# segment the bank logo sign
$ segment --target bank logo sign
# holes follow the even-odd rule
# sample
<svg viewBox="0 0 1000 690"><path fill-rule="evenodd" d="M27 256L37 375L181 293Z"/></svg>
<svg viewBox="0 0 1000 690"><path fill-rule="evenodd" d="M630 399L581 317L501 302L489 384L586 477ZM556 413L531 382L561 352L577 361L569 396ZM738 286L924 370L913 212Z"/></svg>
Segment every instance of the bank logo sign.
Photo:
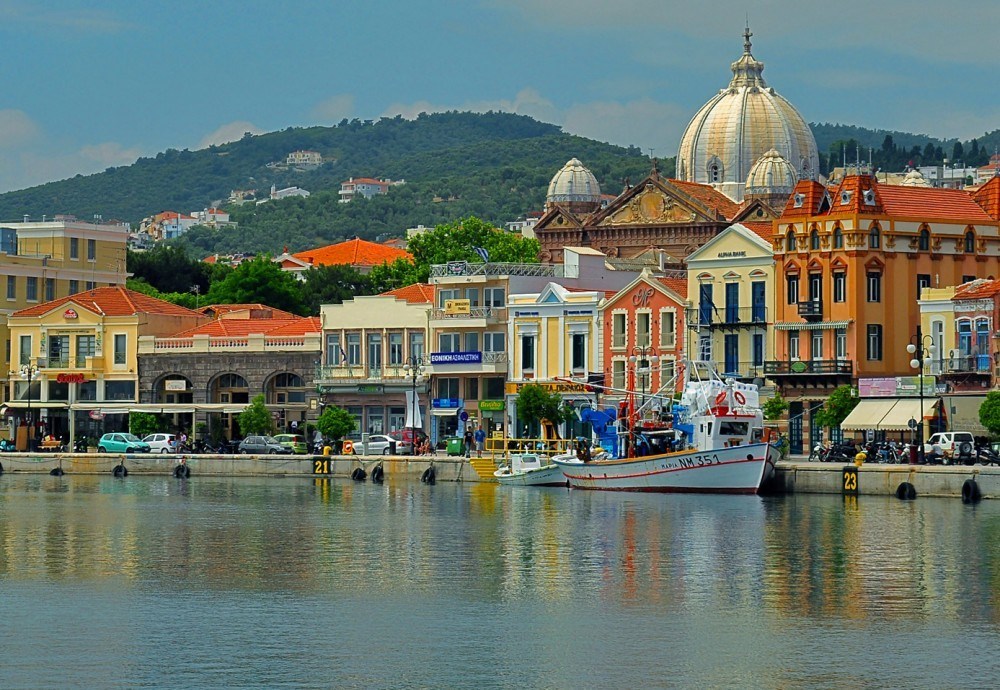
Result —
<svg viewBox="0 0 1000 690"><path fill-rule="evenodd" d="M437 353L431 353L430 358L431 364L478 364L482 362L482 351L475 351L473 352L459 352Z"/></svg>

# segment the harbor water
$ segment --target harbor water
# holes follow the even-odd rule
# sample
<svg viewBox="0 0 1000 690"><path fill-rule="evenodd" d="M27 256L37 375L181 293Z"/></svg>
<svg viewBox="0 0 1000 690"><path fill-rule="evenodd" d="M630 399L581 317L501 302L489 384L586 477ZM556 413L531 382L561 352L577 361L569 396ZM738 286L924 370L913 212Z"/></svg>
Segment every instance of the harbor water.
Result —
<svg viewBox="0 0 1000 690"><path fill-rule="evenodd" d="M0 475L0 688L402 687L550 688L741 687L986 687L1000 675L1000 500L965 506L957 499L795 495L772 497L628 494L391 480L384 485L325 479L28 476Z"/></svg>

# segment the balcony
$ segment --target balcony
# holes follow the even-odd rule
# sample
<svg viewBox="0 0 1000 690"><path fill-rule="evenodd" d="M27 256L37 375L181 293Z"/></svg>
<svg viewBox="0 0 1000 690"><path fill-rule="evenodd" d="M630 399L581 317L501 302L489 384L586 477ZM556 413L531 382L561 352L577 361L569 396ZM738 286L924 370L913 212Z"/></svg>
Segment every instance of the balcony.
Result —
<svg viewBox="0 0 1000 690"><path fill-rule="evenodd" d="M811 322L822 320L823 315L822 302L818 300L811 300L804 302L798 302L797 307L799 316Z"/></svg>
<svg viewBox="0 0 1000 690"><path fill-rule="evenodd" d="M691 330L714 329L764 328L767 319L766 306L727 307L720 309L711 309L702 307L686 309L686 323Z"/></svg>
<svg viewBox="0 0 1000 690"><path fill-rule="evenodd" d="M340 365L326 365L317 367L315 373L315 382L322 392L334 392L323 388L363 386L370 387L375 386L390 387L396 390L402 390L413 386L412 372L407 372L402 364L383 367L368 367L360 365L338 364ZM426 390L426 383L433 372L433 367L424 364L423 372L417 377L417 390L422 391ZM364 392L373 392L371 389Z"/></svg>
<svg viewBox="0 0 1000 690"><path fill-rule="evenodd" d="M318 352L322 349L320 333L309 333L304 335L288 336L272 336L261 334L252 334L245 336L219 336L197 335L181 338L146 336L140 336L138 344L138 353L144 355L181 353L185 354L227 352Z"/></svg>
<svg viewBox="0 0 1000 690"><path fill-rule="evenodd" d="M748 362L718 362L717 367L718 375L724 378L733 378L741 380L746 380L761 379L765 377L765 364L762 362L758 363Z"/></svg>
<svg viewBox="0 0 1000 690"><path fill-rule="evenodd" d="M487 325L506 322L507 314L507 309L503 307L481 307L477 306L469 308L468 312L456 312L441 308L433 309L431 313L432 327L439 328L452 326L459 327L483 327Z"/></svg>
<svg viewBox="0 0 1000 690"><path fill-rule="evenodd" d="M513 276L542 277L551 277L555 278L564 277L564 266L560 264L497 263L471 263L463 261L457 261L444 264L435 264L430 267L430 278L438 278L479 276L499 278Z"/></svg>
<svg viewBox="0 0 1000 690"><path fill-rule="evenodd" d="M770 378L787 376L792 377L804 377L813 376L836 377L845 376L849 378L853 375L853 362L846 360L817 360L775 361L764 362L764 375Z"/></svg>
<svg viewBox="0 0 1000 690"><path fill-rule="evenodd" d="M938 364L942 374L946 376L956 374L975 374L987 376L992 376L992 357L987 354L971 354L945 359L940 363L936 362L933 364Z"/></svg>

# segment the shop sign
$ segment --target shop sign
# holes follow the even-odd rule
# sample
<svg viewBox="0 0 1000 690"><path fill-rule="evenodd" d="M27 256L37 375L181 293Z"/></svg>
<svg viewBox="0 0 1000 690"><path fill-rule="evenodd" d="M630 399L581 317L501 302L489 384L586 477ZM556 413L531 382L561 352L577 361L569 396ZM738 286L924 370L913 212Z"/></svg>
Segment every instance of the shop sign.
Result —
<svg viewBox="0 0 1000 690"><path fill-rule="evenodd" d="M505 409L505 400L480 400L478 406L481 411L501 411Z"/></svg>
<svg viewBox="0 0 1000 690"><path fill-rule="evenodd" d="M57 375L56 378L57 383L84 383L86 380L85 375L81 373L63 373Z"/></svg>
<svg viewBox="0 0 1000 690"><path fill-rule="evenodd" d="M718 254L717 258L741 258L746 257L747 253L746 251L723 251Z"/></svg>
<svg viewBox="0 0 1000 690"><path fill-rule="evenodd" d="M89 417L94 420L100 420L104 419L104 414L99 410L91 410L89 413Z"/></svg>
<svg viewBox="0 0 1000 690"><path fill-rule="evenodd" d="M514 395L518 394L521 388L526 385L537 385L549 392L554 393L584 393L588 392L586 386L582 384L563 382L540 382L529 381L518 383L507 383L505 387L506 394L510 395Z"/></svg>
<svg viewBox="0 0 1000 690"><path fill-rule="evenodd" d="M905 376L903 377L891 377L863 378L858 380L858 391L859 397L866 398L891 397L918 397L920 393L920 376ZM925 396L934 394L937 390L936 376L926 375L923 378L923 392Z"/></svg>
<svg viewBox="0 0 1000 690"><path fill-rule="evenodd" d="M384 391L384 384L359 384L357 387L357 392L363 394L382 394Z"/></svg>
<svg viewBox="0 0 1000 690"><path fill-rule="evenodd" d="M78 314L73 308L69 308L64 311L63 316L64 319L78 319Z"/></svg>
<svg viewBox="0 0 1000 690"><path fill-rule="evenodd" d="M430 353L430 361L432 365L437 364L465 364L467 363L478 364L482 362L482 351L476 351L474 352L464 352Z"/></svg>
<svg viewBox="0 0 1000 690"><path fill-rule="evenodd" d="M444 398L432 398L432 408L439 409L458 409L460 406L460 399Z"/></svg>
<svg viewBox="0 0 1000 690"><path fill-rule="evenodd" d="M468 299L449 299L444 301L444 311L445 315L471 315L471 301Z"/></svg>
<svg viewBox="0 0 1000 690"><path fill-rule="evenodd" d="M450 275L464 275L467 269L467 262L463 261L452 261L447 263L447 273Z"/></svg>
<svg viewBox="0 0 1000 690"><path fill-rule="evenodd" d="M187 391L187 381L183 379L170 379L165 381L164 382L164 391Z"/></svg>

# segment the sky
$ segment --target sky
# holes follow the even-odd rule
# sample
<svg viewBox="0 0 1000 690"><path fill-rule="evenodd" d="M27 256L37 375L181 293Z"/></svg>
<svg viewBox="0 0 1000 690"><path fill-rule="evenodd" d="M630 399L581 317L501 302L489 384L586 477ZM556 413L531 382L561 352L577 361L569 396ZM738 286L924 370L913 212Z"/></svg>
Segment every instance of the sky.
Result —
<svg viewBox="0 0 1000 690"><path fill-rule="evenodd" d="M5 58L0 65L0 192L128 164L168 148L195 149L239 138L245 131L266 132L293 126L332 125L344 118L370 119L451 109L512 111L557 124L570 133L650 151L659 157L674 156L682 131L696 110L730 80L730 63L741 55L744 25L749 19L755 57L765 63L764 78L811 122L833 122L967 139L1000 127L1000 107L995 80L1000 1L969 0L959 5L938 0L841 0L835 4L780 0L393 0L300 0L296 2L209 0L0 0L0 40Z"/></svg>

